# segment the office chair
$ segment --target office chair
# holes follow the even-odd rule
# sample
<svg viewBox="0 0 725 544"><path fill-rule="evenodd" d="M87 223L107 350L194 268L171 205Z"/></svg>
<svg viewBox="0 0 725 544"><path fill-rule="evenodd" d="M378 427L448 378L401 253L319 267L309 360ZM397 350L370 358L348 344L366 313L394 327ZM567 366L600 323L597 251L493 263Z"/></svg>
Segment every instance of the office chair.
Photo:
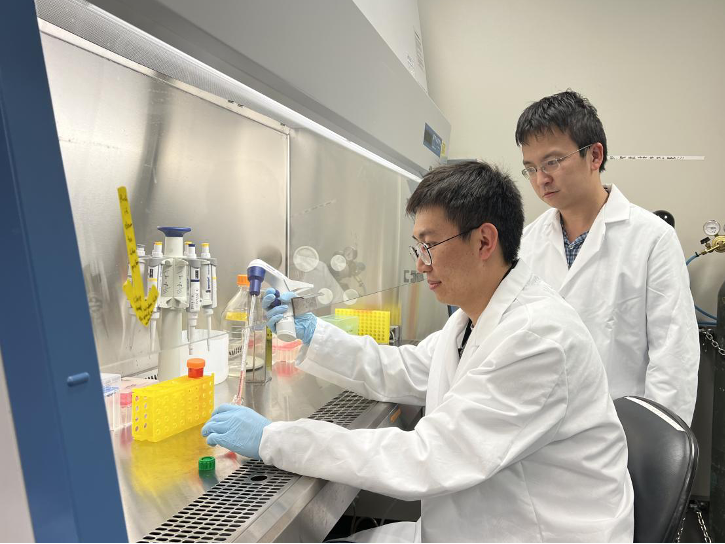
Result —
<svg viewBox="0 0 725 544"><path fill-rule="evenodd" d="M692 431L674 412L651 400L634 396L615 399L614 404L627 438L629 455L628 467L634 489L634 542L674 542L682 525L694 479L699 454L697 441Z"/></svg>

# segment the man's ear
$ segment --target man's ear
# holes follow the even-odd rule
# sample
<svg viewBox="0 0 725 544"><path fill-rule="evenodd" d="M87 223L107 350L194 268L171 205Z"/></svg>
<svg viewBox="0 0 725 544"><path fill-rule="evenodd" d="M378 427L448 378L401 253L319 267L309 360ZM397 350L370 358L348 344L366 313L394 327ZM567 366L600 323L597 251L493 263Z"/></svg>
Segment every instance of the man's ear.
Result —
<svg viewBox="0 0 725 544"><path fill-rule="evenodd" d="M591 170L594 171L594 170L598 171L604 159L604 151L602 143L596 143L591 146L592 157Z"/></svg>
<svg viewBox="0 0 725 544"><path fill-rule="evenodd" d="M479 256L482 260L487 261L498 247L498 232L495 226L490 223L484 223L473 232L477 239Z"/></svg>

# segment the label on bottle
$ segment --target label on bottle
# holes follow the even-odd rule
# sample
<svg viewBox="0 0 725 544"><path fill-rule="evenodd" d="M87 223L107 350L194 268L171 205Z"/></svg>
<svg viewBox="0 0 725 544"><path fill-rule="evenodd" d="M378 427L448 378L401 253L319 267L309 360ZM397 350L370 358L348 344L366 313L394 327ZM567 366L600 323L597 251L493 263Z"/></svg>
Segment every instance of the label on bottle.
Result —
<svg viewBox="0 0 725 544"><path fill-rule="evenodd" d="M266 331L266 342L265 361L266 368L271 371L272 367L272 347L273 335L271 330L267 326Z"/></svg>
<svg viewBox="0 0 725 544"><path fill-rule="evenodd" d="M242 321L246 322L247 320L247 312L227 312L225 315L225 319L231 321Z"/></svg>

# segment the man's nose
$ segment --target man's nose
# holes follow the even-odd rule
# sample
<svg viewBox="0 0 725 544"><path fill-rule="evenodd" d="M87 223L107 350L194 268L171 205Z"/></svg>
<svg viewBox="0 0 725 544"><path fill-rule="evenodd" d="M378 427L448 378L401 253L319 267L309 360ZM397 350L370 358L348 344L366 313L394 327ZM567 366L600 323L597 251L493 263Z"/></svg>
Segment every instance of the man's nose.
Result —
<svg viewBox="0 0 725 544"><path fill-rule="evenodd" d="M419 256L416 261L416 270L420 273L426 273L430 271L432 267L431 265L426 265L423 261L421 257L422 256Z"/></svg>
<svg viewBox="0 0 725 544"><path fill-rule="evenodd" d="M552 176L541 169L537 169L534 180L537 186L541 187L545 186L552 181Z"/></svg>

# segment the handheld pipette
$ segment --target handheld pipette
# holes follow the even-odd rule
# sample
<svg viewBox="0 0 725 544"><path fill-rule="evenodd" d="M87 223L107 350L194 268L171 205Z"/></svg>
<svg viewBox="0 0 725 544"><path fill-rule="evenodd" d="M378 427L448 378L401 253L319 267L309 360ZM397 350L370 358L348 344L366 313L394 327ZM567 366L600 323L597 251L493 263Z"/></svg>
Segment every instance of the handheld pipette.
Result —
<svg viewBox="0 0 725 544"><path fill-rule="evenodd" d="M196 258L196 253L195 244L191 243L188 246L187 260L190 268L189 281L189 304L187 308L187 333L189 344L189 350L190 356L194 351L194 332L196 327L198 315L201 305L200 278L200 273L201 261Z"/></svg>
<svg viewBox="0 0 725 544"><path fill-rule="evenodd" d="M210 253L210 244L205 242L202 245L201 259L202 257L201 276L201 306L206 317L207 339L207 350L211 352L211 342L210 344L213 309L215 306L213 296L213 260Z"/></svg>
<svg viewBox="0 0 725 544"><path fill-rule="evenodd" d="M259 259L255 259L248 264L247 275L250 283L249 294L250 292L249 322L251 323L255 313L256 303L261 291L262 282L266 281L270 286L280 292L286 292L291 291L297 293L310 289L313 285L303 282L291 280L267 263ZM290 342L296 339L293 310L291 305L277 324L277 335L280 340ZM241 373L238 391L232 402L236 404L242 404L244 399L245 370L243 365ZM247 326L244 331L242 343L242 364L245 364L249 339L250 326Z"/></svg>
<svg viewBox="0 0 725 544"><path fill-rule="evenodd" d="M250 295L254 298L259 296L262 282L265 281L272 287L281 293L290 291L299 294L314 287L312 284L299 281L292 280L265 262L259 259L254 259L249 265L247 272L250 283ZM293 309L291 304L282 319L276 324L277 335L280 340L286 342L292 342L297 338L295 330Z"/></svg>

